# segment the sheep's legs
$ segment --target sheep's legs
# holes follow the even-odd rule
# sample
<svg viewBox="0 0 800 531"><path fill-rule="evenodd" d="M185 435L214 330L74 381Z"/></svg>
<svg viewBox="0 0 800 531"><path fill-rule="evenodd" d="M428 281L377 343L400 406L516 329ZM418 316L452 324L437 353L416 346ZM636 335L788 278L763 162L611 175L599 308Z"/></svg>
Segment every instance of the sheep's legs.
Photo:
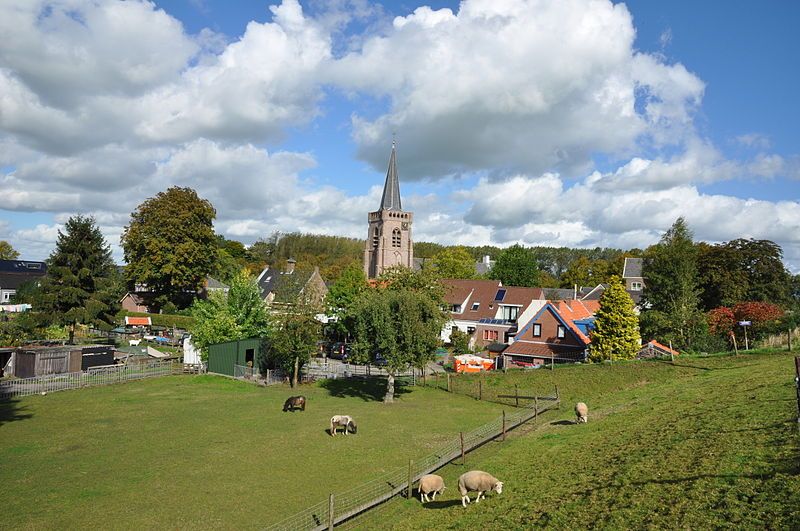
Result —
<svg viewBox="0 0 800 531"><path fill-rule="evenodd" d="M478 495L475 501L477 502L475 503L479 503L480 500L483 494L483 492L482 491L478 491Z"/></svg>
<svg viewBox="0 0 800 531"><path fill-rule="evenodd" d="M470 499L468 494L463 496L462 497L462 506L465 507L466 507L469 502L470 504Z"/></svg>

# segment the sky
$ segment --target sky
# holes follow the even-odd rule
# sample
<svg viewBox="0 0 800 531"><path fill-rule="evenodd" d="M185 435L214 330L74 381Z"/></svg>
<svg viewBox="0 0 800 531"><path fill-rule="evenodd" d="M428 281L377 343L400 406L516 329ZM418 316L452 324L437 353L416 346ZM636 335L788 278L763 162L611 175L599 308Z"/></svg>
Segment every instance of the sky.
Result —
<svg viewBox="0 0 800 531"><path fill-rule="evenodd" d="M800 272L800 138L799 2L539 0L478 0L424 2L200 0L142 2L5 0L0 5L0 178L0 235L31 261L47 258L65 221L74 214L94 215L119 264L123 259L118 240L136 205L171 186L190 186L217 208L216 231L247 244L276 232L298 231L365 238L368 212L378 208L393 136L396 140L403 209L414 212L413 240L448 244L642 248L655 243L679 216L685 217L697 240L719 242L739 238L769 239L781 244L789 270Z"/></svg>

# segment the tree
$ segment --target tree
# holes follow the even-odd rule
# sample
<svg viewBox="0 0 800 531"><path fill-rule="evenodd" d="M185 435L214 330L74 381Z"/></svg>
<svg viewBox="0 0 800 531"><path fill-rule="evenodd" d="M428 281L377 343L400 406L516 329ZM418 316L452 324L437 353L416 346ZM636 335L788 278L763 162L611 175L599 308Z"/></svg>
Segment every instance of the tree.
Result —
<svg viewBox="0 0 800 531"><path fill-rule="evenodd" d="M367 280L362 267L357 264L352 264L345 268L337 280L332 284L326 297L326 301L330 314L336 317L335 329L340 333L345 334L352 334L352 324L349 318L349 313L354 303L360 294L367 289Z"/></svg>
<svg viewBox="0 0 800 531"><path fill-rule="evenodd" d="M121 241L127 263L126 276L130 282L145 285L155 293L155 305L159 307L170 301L178 307L186 306L187 295L199 291L207 275L211 273L217 254L217 240L212 226L216 213L210 202L200 198L192 188L172 187L144 201L131 215L130 224L124 228Z"/></svg>
<svg viewBox="0 0 800 531"><path fill-rule="evenodd" d="M450 339L453 351L456 354L466 354L470 352L469 341L470 343L470 335L460 329L456 329L451 332Z"/></svg>
<svg viewBox="0 0 800 531"><path fill-rule="evenodd" d="M282 275L276 290L276 295L271 316L270 355L273 361L286 371L292 373L291 386L297 386L301 369L316 351L317 343L321 336L321 324L315 317L321 311L314 293L307 293L299 280L300 276L296 274Z"/></svg>
<svg viewBox="0 0 800 531"><path fill-rule="evenodd" d="M641 340L639 329L639 321L634 309L633 301L626 291L619 277L614 276L610 280L609 285L599 300L600 307L596 313L594 323L595 327L591 333L591 346L590 353L591 359L595 361L608 360L633 359L640 348Z"/></svg>
<svg viewBox="0 0 800 531"><path fill-rule="evenodd" d="M445 286L440 282L436 273L429 269L425 269L417 271L401 266L385 269L376 282L376 286L395 291L402 290L406 290L425 295L440 306L444 305Z"/></svg>
<svg viewBox="0 0 800 531"><path fill-rule="evenodd" d="M536 257L531 249L526 248L519 245L514 245L500 252L494 265L488 275L493 279L500 280L505 286L519 286L536 287L539 282L539 273Z"/></svg>
<svg viewBox="0 0 800 531"><path fill-rule="evenodd" d="M73 343L76 324L87 324L111 327L114 322L120 296L119 284L115 282L116 268L111 258L110 248L92 217L72 216L65 224L65 232L59 231L55 249L47 260L48 274L42 281L34 306L52 322L69 326L69 342Z"/></svg>
<svg viewBox="0 0 800 531"><path fill-rule="evenodd" d="M194 317L194 325L192 329L192 341L201 350L203 358L207 359L209 345L248 338L263 338L269 335L269 319L266 306L261 297L260 289L254 279L241 270L231 281L228 293L217 291L211 293L207 300L195 300L191 310Z"/></svg>
<svg viewBox="0 0 800 531"><path fill-rule="evenodd" d="M475 261L469 252L462 246L444 248L432 258L432 266L437 275L441 278L464 279L470 279L476 276Z"/></svg>
<svg viewBox="0 0 800 531"><path fill-rule="evenodd" d="M365 291L357 300L352 313L355 324L355 340L352 347L353 358L362 362L373 359L376 354L381 354L387 362L388 379L384 403L391 403L394 399L394 383L396 374L410 366L421 367L435 358L435 350L439 343L440 332L446 317L439 304L425 292L396 287L392 289L375 288Z"/></svg>
<svg viewBox="0 0 800 531"><path fill-rule="evenodd" d="M642 332L647 337L658 337L665 341L672 340L679 349L691 349L694 342L702 337L707 327L705 318L698 308L699 300L697 250L692 240L692 234L683 218L678 218L671 228L664 234L659 243L651 247L645 254L643 272L647 288L643 295L643 307L648 308L641 316Z"/></svg>
<svg viewBox="0 0 800 531"><path fill-rule="evenodd" d="M19 253L6 241L0 239L0 260L15 260L19 257Z"/></svg>

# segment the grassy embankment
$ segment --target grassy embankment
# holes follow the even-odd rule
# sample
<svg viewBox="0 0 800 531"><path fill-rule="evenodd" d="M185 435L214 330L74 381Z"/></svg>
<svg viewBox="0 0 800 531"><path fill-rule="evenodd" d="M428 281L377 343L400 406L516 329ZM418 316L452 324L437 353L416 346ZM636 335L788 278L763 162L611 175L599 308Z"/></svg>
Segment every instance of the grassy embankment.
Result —
<svg viewBox="0 0 800 531"><path fill-rule="evenodd" d="M485 388L517 382L521 389L539 389L543 394L558 384L564 403L562 410L511 436L505 443L492 442L468 457L467 466L450 465L440 471L449 486L443 497L430 504L398 499L354 521L347 527L392 529L667 528L796 528L800 519L800 453L792 357L786 353L752 353L747 355L681 359L675 362L633 362L610 365L574 366L488 377ZM466 469L485 469L507 483L503 493L462 509L457 488L457 477ZM590 419L587 425L573 425L572 405L580 399L590 406Z"/></svg>

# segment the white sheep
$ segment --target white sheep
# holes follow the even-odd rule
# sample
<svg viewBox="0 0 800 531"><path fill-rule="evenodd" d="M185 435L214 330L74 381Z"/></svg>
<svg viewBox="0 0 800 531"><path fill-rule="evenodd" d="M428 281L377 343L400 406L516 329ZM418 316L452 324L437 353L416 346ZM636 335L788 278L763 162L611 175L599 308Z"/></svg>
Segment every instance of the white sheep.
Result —
<svg viewBox="0 0 800 531"><path fill-rule="evenodd" d="M475 501L478 503L485 492L494 491L501 495L504 484L488 473L481 471L474 470L465 473L460 476L458 482L458 486L462 501L462 504L465 508L470 501L468 493L473 491L477 491L478 495Z"/></svg>
<svg viewBox="0 0 800 531"><path fill-rule="evenodd" d="M588 408L586 404L582 402L578 402L575 407L575 412L577 419L576 423L588 423Z"/></svg>
<svg viewBox="0 0 800 531"><path fill-rule="evenodd" d="M418 489L421 502L425 502L435 500L435 496L442 493L446 488L442 477L434 474L429 474L421 477L419 481L419 487ZM429 501L428 494L432 494Z"/></svg>

